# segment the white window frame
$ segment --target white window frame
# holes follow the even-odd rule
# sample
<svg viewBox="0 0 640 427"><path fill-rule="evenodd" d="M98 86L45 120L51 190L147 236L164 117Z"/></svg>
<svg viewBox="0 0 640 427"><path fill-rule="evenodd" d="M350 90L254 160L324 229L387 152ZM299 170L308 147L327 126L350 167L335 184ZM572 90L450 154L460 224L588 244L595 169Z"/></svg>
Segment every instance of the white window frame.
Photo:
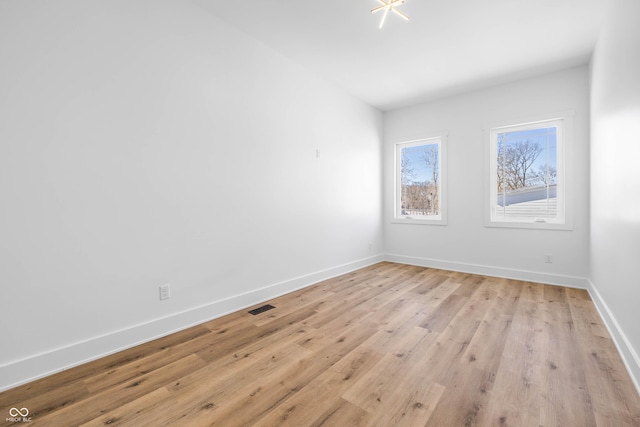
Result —
<svg viewBox="0 0 640 427"><path fill-rule="evenodd" d="M571 205L570 201L572 194L570 178L571 174L571 163L566 155L572 143L572 124L573 112L569 111L561 113L505 123L501 123L486 127L485 134L486 145L485 154L485 226L492 227L541 229L554 230L573 230ZM496 207L498 202L496 177L497 173L497 135L506 131L517 131L549 127L557 126L556 155L557 173L556 182L558 219L518 218L496 218Z"/></svg>
<svg viewBox="0 0 640 427"><path fill-rule="evenodd" d="M401 224L432 225L447 225L447 137L446 133L442 133L432 136L423 138L409 139L395 142L393 146L394 152L394 169L393 198L394 196L393 208L392 223ZM401 183L400 150L405 147L409 147L423 145L429 145L438 143L439 193L439 203L440 215L437 217L414 217L400 214L401 192Z"/></svg>

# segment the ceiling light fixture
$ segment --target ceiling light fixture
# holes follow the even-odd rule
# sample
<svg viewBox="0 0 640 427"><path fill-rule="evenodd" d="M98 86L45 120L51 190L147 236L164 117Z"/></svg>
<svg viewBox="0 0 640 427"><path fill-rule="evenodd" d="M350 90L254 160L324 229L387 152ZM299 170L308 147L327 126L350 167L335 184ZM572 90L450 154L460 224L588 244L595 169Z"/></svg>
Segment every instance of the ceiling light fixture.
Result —
<svg viewBox="0 0 640 427"><path fill-rule="evenodd" d="M382 5L371 10L371 14L380 11L384 11L381 22L379 28L383 26L388 13L391 11L395 13L404 19L409 21L409 16L396 8L405 3L405 0L376 0Z"/></svg>

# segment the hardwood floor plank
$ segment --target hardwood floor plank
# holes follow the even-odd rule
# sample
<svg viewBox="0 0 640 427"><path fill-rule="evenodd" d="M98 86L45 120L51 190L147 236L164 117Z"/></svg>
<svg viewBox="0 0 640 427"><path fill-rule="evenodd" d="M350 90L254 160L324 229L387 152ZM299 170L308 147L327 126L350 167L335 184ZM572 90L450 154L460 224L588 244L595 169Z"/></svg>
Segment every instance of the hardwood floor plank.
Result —
<svg viewBox="0 0 640 427"><path fill-rule="evenodd" d="M198 419L207 417L207 413L219 409L218 405L212 402L218 402L226 396L235 392L261 376L266 375L277 369L283 369L310 352L294 343L302 337L315 331L304 326L302 321L287 326L269 336L269 339L263 339L252 342L243 347L235 347L230 351L211 361L205 366L187 375L168 387L171 395L164 404L169 408L173 408L167 422L179 424L185 420L193 422ZM239 323L250 329L256 328L253 324L241 320Z"/></svg>
<svg viewBox="0 0 640 427"><path fill-rule="evenodd" d="M423 271L418 273L412 280L409 284L415 284L411 291L419 295L424 295L428 293L437 287L450 278L451 277L438 270L428 269L424 269Z"/></svg>
<svg viewBox="0 0 640 427"><path fill-rule="evenodd" d="M163 402L168 397L169 393L166 388L161 387L111 411L106 415L101 416L82 424L81 427L104 427L105 425L112 426L139 425L161 425L166 421L164 413L165 408Z"/></svg>
<svg viewBox="0 0 640 427"><path fill-rule="evenodd" d="M188 356L127 383L93 394L85 399L46 414L36 410L32 412L34 420L34 425L59 425L61 419L65 425L79 425L90 421L143 396L183 376L189 372L202 366L206 363L196 355L192 354Z"/></svg>
<svg viewBox="0 0 640 427"><path fill-rule="evenodd" d="M423 362L423 357L426 349L433 348L438 334L416 326L410 331L414 332L398 338L398 343L390 347L381 362L367 373L360 382L354 385L343 397L368 411L377 425L424 425L434 410L445 388L439 384L432 383L432 372Z"/></svg>
<svg viewBox="0 0 640 427"><path fill-rule="evenodd" d="M374 365L379 361L382 355L374 350L358 347L351 352L292 396L284 401L264 417L257 421L256 426L303 426L310 425L315 421L326 416L327 408L332 406L331 401L340 406L342 400L340 396Z"/></svg>
<svg viewBox="0 0 640 427"><path fill-rule="evenodd" d="M256 326L251 323L246 323L232 324L219 331L215 332L216 339L210 341L205 349L200 350L195 353L204 360L210 362L228 353L229 349L236 349L241 348L261 340L267 339L271 336L295 324L302 326L306 326L306 320L316 313L312 308L304 308L290 313L280 318L261 326Z"/></svg>
<svg viewBox="0 0 640 427"><path fill-rule="evenodd" d="M6 391L0 394L6 401L24 401L30 396L36 394L41 395L50 391L59 391L61 387L98 374L104 373L104 371L128 364L164 349L173 347L183 343L189 342L199 337L209 334L210 331L201 325L198 325L129 349L99 359L32 382Z"/></svg>
<svg viewBox="0 0 640 427"><path fill-rule="evenodd" d="M496 373L503 353L505 344L513 325L513 314L518 306L521 287L511 282L507 282L497 290L497 294L492 306L487 312L472 339L462 358L463 363L473 364L477 368L490 372Z"/></svg>
<svg viewBox="0 0 640 427"><path fill-rule="evenodd" d="M640 399L605 326L587 291L399 264L383 262L268 301L277 308L254 316L243 310L5 392L0 395L0 426L15 425L8 416L10 408L28 408L34 426L211 426L469 426L640 426Z"/></svg>
<svg viewBox="0 0 640 427"><path fill-rule="evenodd" d="M309 425L311 427L351 427L368 425L371 419L370 415L365 411L358 407L340 398L336 403L329 407L323 415Z"/></svg>
<svg viewBox="0 0 640 427"><path fill-rule="evenodd" d="M324 305L318 310L318 314L311 319L309 326L316 327L323 325L341 315L353 310L361 305L367 305L371 304L372 300L382 294L394 285L393 279L385 278L380 278L378 281L372 278L362 282L342 292L335 292L330 302Z"/></svg>
<svg viewBox="0 0 640 427"><path fill-rule="evenodd" d="M327 370L359 345L374 332L370 329L366 329L356 326L344 331L338 336L327 338L324 343L323 347L289 365L281 373L280 371L258 377L250 384L233 394L219 401L220 409L210 415L211 424L247 426L254 424L303 388L323 372Z"/></svg>
<svg viewBox="0 0 640 427"><path fill-rule="evenodd" d="M387 352L377 364L373 367L342 396L346 400L362 408L368 412L374 414L378 413L381 408L390 409L389 402L394 402L394 407L398 405L397 399L402 399L412 391L400 387L403 380L402 372L413 372L417 365L412 366L413 360L412 355L422 356L418 349L430 345L435 339L435 335L429 331L419 327L413 327L410 333L398 339L396 345Z"/></svg>
<svg viewBox="0 0 640 427"><path fill-rule="evenodd" d="M42 393L38 393L38 387L34 385L26 390L19 386L19 392L10 391L5 393L0 393L0 407L3 411L0 414L0 426L5 421L11 407L24 408L28 409L32 417L37 414L38 418L58 411L90 397L90 394L81 379L78 379L73 382L63 381L60 386L56 388L49 380L42 389Z"/></svg>
<svg viewBox="0 0 640 427"><path fill-rule="evenodd" d="M424 426L429 421L446 388L436 383L425 383L421 381L415 381L409 384L405 383L405 387L409 387L411 391L404 394L404 399L395 403L389 410L378 411L368 425L373 426Z"/></svg>
<svg viewBox="0 0 640 427"><path fill-rule="evenodd" d="M220 363L209 364L205 367L185 376L167 387L171 395L163 403L166 412L164 425L183 425L187 423L195 425L207 424L208 420L213 418L213 414L225 407L226 403L237 396L244 389L251 388L258 379L270 376L284 375L290 367L310 354L309 350L293 345L280 348L271 347L259 350L250 357L233 358L234 362L228 363L229 358L220 359Z"/></svg>
<svg viewBox="0 0 640 427"><path fill-rule="evenodd" d="M585 369L586 379L596 415L602 415L610 422L619 425L629 424L634 425L640 425L640 407L635 396L635 391L632 384L625 380L627 374L619 354L614 351L614 346L610 337L602 335L602 323L592 302L584 290L567 289L569 307L576 331L576 335L582 349L581 356L585 363L590 368Z"/></svg>
<svg viewBox="0 0 640 427"><path fill-rule="evenodd" d="M481 425L480 420L483 412L488 405L496 374L468 366L464 368L459 367L452 374L448 375L448 381L435 409L425 425L430 426L476 426Z"/></svg>
<svg viewBox="0 0 640 427"><path fill-rule="evenodd" d="M378 330L364 345L376 349L381 352L390 352L399 351L396 344L404 342L403 338L407 335L415 332L415 328L426 318L427 312L418 304L408 302L401 307L395 307L396 309L390 312L392 316L388 321L386 316L376 316L378 323ZM422 328L422 333L429 331Z"/></svg>
<svg viewBox="0 0 640 427"><path fill-rule="evenodd" d="M430 291L426 292L423 296L416 296L416 301L424 304L428 308L435 308L440 305L443 301L455 292L461 284L460 282L449 277L447 279L432 287Z"/></svg>
<svg viewBox="0 0 640 427"><path fill-rule="evenodd" d="M463 296L453 293L447 297L432 311L430 313L421 325L424 328L436 332L443 332L445 329L457 314L466 304L468 300L468 297Z"/></svg>
<svg viewBox="0 0 640 427"><path fill-rule="evenodd" d="M198 336L188 341L179 343L159 350L142 358L136 359L85 379L84 384L91 393L97 392L118 384L134 379L181 359L191 354L196 353L209 347L215 338L214 334L211 333Z"/></svg>
<svg viewBox="0 0 640 427"><path fill-rule="evenodd" d="M539 311L543 306L543 290L542 285L529 284L523 288L513 316L511 327L503 348L503 352L488 406L480 419L480 425L503 425L507 426L536 425L540 419L541 392L542 386L541 379L548 351L548 337L544 335L545 324Z"/></svg>
<svg viewBox="0 0 640 427"><path fill-rule="evenodd" d="M187 424L196 425L242 425L240 416L236 421L236 414L232 409L233 404L244 397L260 397L265 393L263 383L272 378L282 378L290 371L292 366L297 366L311 354L308 350L294 346L289 346L273 353L262 353L250 364L244 366L240 372L234 369L216 370L209 369L198 372L185 378L168 388L172 395L167 401L167 405L174 408L166 418L165 425L174 425L179 426ZM235 408L239 415L243 409Z"/></svg>
<svg viewBox="0 0 640 427"><path fill-rule="evenodd" d="M549 333L548 356L543 373L543 388L542 395L544 402L541 413L541 425L570 425L595 426L596 422L585 376L585 366L583 358L578 353L579 345L574 324L566 297L566 289L557 287L545 286L545 296L548 300L546 313L549 324L548 333Z"/></svg>
<svg viewBox="0 0 640 427"><path fill-rule="evenodd" d="M270 304L277 308L265 313L265 316L256 316L252 323L257 326L263 326L273 321L300 309L312 307L313 310L319 310L317 309L335 294L320 286L316 287L314 286L297 292L291 293L269 301Z"/></svg>

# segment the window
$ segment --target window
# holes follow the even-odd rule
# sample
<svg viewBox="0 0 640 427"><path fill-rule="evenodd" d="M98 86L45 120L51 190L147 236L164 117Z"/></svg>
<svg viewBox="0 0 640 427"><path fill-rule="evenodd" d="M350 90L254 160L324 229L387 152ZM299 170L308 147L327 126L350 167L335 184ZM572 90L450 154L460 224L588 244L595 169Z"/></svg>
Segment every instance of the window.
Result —
<svg viewBox="0 0 640 427"><path fill-rule="evenodd" d="M489 142L490 219L488 226L521 226L527 228L566 228L560 226L565 224L565 184L564 179L565 167L563 158L565 139L565 119L560 118L524 124L499 127L490 129Z"/></svg>
<svg viewBox="0 0 640 427"><path fill-rule="evenodd" d="M444 185L445 174L443 169L444 147L444 137L431 138L399 143L395 144L395 209L394 218L396 222L445 225L446 221L445 210L446 212Z"/></svg>

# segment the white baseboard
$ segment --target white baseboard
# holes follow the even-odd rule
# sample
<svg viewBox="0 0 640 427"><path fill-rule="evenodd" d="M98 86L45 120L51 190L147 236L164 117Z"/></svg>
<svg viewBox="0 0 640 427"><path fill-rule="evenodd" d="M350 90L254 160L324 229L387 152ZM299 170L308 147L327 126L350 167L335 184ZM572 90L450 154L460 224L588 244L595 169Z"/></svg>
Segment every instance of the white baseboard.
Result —
<svg viewBox="0 0 640 427"><path fill-rule="evenodd" d="M394 254L385 254L385 261L394 262L425 267L496 277L540 283L582 289L588 289L588 280L584 278L512 269L446 261Z"/></svg>
<svg viewBox="0 0 640 427"><path fill-rule="evenodd" d="M626 368L635 386L638 393L640 394L640 358L621 328L615 317L591 280L588 280L588 291L616 346Z"/></svg>
<svg viewBox="0 0 640 427"><path fill-rule="evenodd" d="M384 255L376 255L274 284L245 293L156 319L93 338L5 364L0 366L0 392L71 368L153 340L257 304L285 294L340 275L383 261Z"/></svg>

